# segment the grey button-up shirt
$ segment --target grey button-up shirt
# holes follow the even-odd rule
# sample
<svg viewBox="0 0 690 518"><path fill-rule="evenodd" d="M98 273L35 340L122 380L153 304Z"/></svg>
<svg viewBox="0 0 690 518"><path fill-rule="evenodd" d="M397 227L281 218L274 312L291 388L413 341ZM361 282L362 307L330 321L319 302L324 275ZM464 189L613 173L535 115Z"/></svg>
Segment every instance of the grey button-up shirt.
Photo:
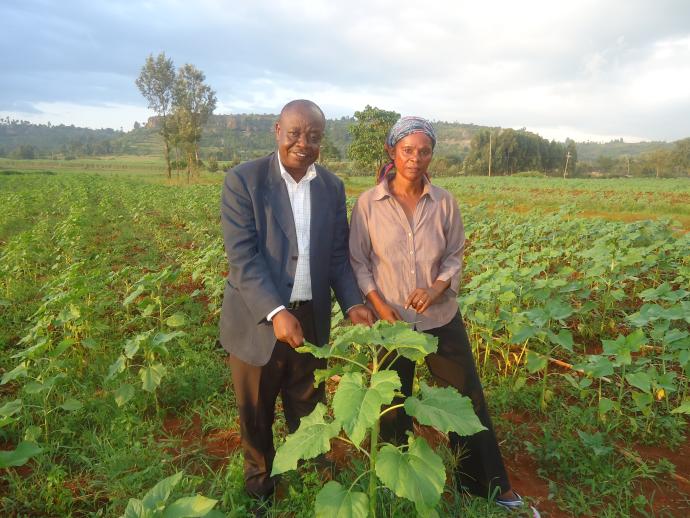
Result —
<svg viewBox="0 0 690 518"><path fill-rule="evenodd" d="M392 195L386 179L361 195L357 201L352 213L349 245L351 262L360 289L365 296L374 289L407 322L416 323L416 328L423 331L446 325L458 311L457 297L462 269L462 262L465 240L464 228L457 202L449 192L433 185L424 177L424 190L415 210L412 226L402 207ZM413 308L404 309L405 300L415 288L429 288L436 280L451 281L449 287L436 302L422 314L417 314Z"/></svg>

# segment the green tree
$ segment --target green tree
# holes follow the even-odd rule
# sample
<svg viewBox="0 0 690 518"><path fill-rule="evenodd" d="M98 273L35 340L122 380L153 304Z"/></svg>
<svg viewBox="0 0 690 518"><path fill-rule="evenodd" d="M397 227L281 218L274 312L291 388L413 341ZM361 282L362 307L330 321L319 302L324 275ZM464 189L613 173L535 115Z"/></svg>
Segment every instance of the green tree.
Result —
<svg viewBox="0 0 690 518"><path fill-rule="evenodd" d="M175 72L173 61L165 56L165 53L161 53L154 59L153 55L149 55L135 83L148 102L148 107L154 111L160 118L160 133L163 139L165 156L168 178L171 178L170 150L171 136L169 121L173 100L173 90L175 82Z"/></svg>
<svg viewBox="0 0 690 518"><path fill-rule="evenodd" d="M671 153L671 159L675 167L679 173L683 173L690 176L690 138L686 138L675 142L674 147Z"/></svg>
<svg viewBox="0 0 690 518"><path fill-rule="evenodd" d="M213 89L205 84L205 74L190 64L186 64L178 70L173 87L173 103L174 115L179 141L185 152L187 159L187 175L188 181L193 167L195 172L198 171L197 165L199 161L199 145L203 127L215 109L217 100Z"/></svg>
<svg viewBox="0 0 690 518"><path fill-rule="evenodd" d="M341 160L341 154L338 148L334 145L332 141L328 135L324 135L324 138L322 139L320 151L320 160L325 161L337 161Z"/></svg>
<svg viewBox="0 0 690 518"><path fill-rule="evenodd" d="M355 112L356 122L349 129L352 139L348 152L348 156L360 168L375 172L389 159L384 149L385 139L388 131L400 117L398 113L381 109L367 105L364 110Z"/></svg>
<svg viewBox="0 0 690 518"><path fill-rule="evenodd" d="M36 158L37 152L36 147L30 144L20 144L11 154L12 158L23 159L32 159Z"/></svg>

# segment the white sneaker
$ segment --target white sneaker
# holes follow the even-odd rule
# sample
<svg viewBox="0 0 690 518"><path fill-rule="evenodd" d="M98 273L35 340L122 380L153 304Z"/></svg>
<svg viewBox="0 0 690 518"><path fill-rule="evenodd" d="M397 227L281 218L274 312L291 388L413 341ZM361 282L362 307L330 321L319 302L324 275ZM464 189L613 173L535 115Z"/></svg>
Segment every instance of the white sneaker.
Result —
<svg viewBox="0 0 690 518"><path fill-rule="evenodd" d="M496 498L495 501L496 504L505 508L512 511L518 511L524 509L526 505L523 499L517 492L513 491L516 498L511 500L506 499ZM529 508L533 514L533 518L541 518L540 514L536 508L530 505Z"/></svg>

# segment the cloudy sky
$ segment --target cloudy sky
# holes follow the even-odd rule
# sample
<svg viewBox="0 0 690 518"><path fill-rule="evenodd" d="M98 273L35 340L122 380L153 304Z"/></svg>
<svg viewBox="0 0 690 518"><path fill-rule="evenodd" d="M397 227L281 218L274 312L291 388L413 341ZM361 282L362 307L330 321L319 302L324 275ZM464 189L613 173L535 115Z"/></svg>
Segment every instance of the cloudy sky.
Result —
<svg viewBox="0 0 690 518"><path fill-rule="evenodd" d="M217 91L219 113L277 113L287 100L306 97L320 104L329 118L351 115L368 104L430 119L529 129L549 138L603 141L621 137L627 140L673 140L690 136L690 2L685 0L581 0L577 2L428 0L424 1L210 0L61 0L1 0L0 5L0 115L33 121L128 129L151 115L134 82L147 55L163 52L177 64L192 63L206 74L208 83Z"/></svg>

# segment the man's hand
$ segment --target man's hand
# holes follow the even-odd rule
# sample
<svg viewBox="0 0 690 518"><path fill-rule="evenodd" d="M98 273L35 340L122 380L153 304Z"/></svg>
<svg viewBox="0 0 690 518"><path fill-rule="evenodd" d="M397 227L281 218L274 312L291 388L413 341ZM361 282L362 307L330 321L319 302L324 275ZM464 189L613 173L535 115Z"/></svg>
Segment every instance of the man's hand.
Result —
<svg viewBox="0 0 690 518"><path fill-rule="evenodd" d="M412 308L418 313L422 313L440 297L441 293L433 288L416 288L407 298L405 304L405 309Z"/></svg>
<svg viewBox="0 0 690 518"><path fill-rule="evenodd" d="M275 335L278 340L286 343L295 348L302 346L304 343L303 331L299 322L295 316L290 313L287 309L283 309L273 316L272 321Z"/></svg>
<svg viewBox="0 0 690 518"><path fill-rule="evenodd" d="M348 312L347 316L353 324L363 324L369 327L373 325L376 320L376 318L372 311L364 304L360 304L352 307Z"/></svg>

